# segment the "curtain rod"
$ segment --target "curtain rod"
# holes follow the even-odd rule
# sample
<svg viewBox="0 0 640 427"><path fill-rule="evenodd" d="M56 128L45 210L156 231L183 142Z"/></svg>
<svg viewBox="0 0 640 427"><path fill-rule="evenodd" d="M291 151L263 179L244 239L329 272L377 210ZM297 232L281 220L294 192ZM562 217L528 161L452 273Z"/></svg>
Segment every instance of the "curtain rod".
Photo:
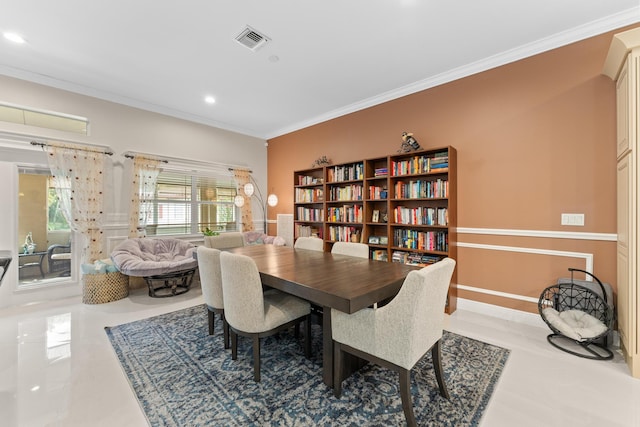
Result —
<svg viewBox="0 0 640 427"><path fill-rule="evenodd" d="M237 169L240 169L238 168L228 168L229 171L233 172ZM252 170L248 170L249 173L253 173L253 171Z"/></svg>
<svg viewBox="0 0 640 427"><path fill-rule="evenodd" d="M164 159L160 159L151 157L146 157L147 158L152 160L156 160L163 163L169 163L169 161ZM126 153L124 155L125 158L133 159L136 157L132 154ZM145 157L143 154L142 158L143 157Z"/></svg>
<svg viewBox="0 0 640 427"><path fill-rule="evenodd" d="M133 151L127 151L122 154L126 157L129 156L138 155L147 156L150 158L159 160L164 161L166 160L169 164L175 164L182 165L190 167L200 167L209 168L216 167L220 169L225 168L229 168L231 171L230 165L239 168L243 168L239 165L235 165L228 163L223 163L210 161L196 160L185 158L176 157L145 153L141 152Z"/></svg>
<svg viewBox="0 0 640 427"><path fill-rule="evenodd" d="M90 152L101 152L106 155L110 156L114 154L112 151L106 150L100 150L96 149L94 150L89 148L79 147L78 149ZM48 146L48 144L35 141L31 141L30 143L31 145L44 147Z"/></svg>

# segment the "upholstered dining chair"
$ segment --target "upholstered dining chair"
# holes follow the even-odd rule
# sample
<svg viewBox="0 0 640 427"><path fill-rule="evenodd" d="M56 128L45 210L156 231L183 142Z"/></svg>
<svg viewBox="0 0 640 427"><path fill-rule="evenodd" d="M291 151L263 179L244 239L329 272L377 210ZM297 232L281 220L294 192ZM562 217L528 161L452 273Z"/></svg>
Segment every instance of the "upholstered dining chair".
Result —
<svg viewBox="0 0 640 427"><path fill-rule="evenodd" d="M258 269L253 259L243 255L221 252L220 257L223 291L223 298L225 318L230 328L232 355L233 360L237 360L237 335L246 336L252 338L253 350L254 380L260 382L260 338L266 337L304 321L306 326L305 338L305 356L309 359L311 352L311 339L310 306L308 302L291 295L273 290L264 293Z"/></svg>
<svg viewBox="0 0 640 427"><path fill-rule="evenodd" d="M368 245L363 243L345 242L335 242L332 247L331 252L333 254L339 254L357 257L362 258L369 258L369 249Z"/></svg>
<svg viewBox="0 0 640 427"><path fill-rule="evenodd" d="M315 237L298 237L294 244L294 249L303 249L319 251L323 251L324 243L322 239Z"/></svg>
<svg viewBox="0 0 640 427"><path fill-rule="evenodd" d="M376 309L367 308L351 314L332 309L332 336L334 347L334 395L340 398L342 382L342 366L344 353L349 353L381 366L398 372L403 410L408 426L416 426L411 394L411 370L420 359L431 349L433 364L440 393L445 399L449 397L443 375L440 341L443 333L444 311L450 281L456 264L453 259L447 258L441 261L408 274L398 294L386 305Z"/></svg>
<svg viewBox="0 0 640 427"><path fill-rule="evenodd" d="M225 320L224 311L222 281L220 262L220 250L213 248L209 248L200 246L197 248L198 266L202 291L208 314L208 327L209 335L213 335L215 323L215 314L220 315L223 327L224 349L230 348L229 339L229 326Z"/></svg>
<svg viewBox="0 0 640 427"><path fill-rule="evenodd" d="M245 246L244 237L242 232L225 232L215 236L204 236L204 241L205 247L211 248L222 249L230 248L239 247Z"/></svg>

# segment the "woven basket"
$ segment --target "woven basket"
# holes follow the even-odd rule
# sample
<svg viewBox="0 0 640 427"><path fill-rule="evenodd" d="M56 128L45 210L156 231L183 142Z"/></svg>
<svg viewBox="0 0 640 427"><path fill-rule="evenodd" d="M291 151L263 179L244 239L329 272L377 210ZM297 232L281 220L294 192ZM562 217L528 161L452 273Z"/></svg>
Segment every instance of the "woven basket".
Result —
<svg viewBox="0 0 640 427"><path fill-rule="evenodd" d="M101 304L119 300L128 296L129 292L128 285L129 277L119 272L111 272L100 274L87 274L83 275L83 297L82 302L86 304Z"/></svg>

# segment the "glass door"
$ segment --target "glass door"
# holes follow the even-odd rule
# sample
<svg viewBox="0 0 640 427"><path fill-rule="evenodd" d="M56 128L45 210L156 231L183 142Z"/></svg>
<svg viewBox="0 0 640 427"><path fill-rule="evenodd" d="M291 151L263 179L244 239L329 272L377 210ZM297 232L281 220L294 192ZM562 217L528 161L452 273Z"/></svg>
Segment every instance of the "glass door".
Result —
<svg viewBox="0 0 640 427"><path fill-rule="evenodd" d="M32 167L19 167L18 184L18 228L16 245L18 249L19 279L19 287L31 287L58 282L71 275L72 267L71 239L72 233L67 222L60 209L59 203L48 168Z"/></svg>

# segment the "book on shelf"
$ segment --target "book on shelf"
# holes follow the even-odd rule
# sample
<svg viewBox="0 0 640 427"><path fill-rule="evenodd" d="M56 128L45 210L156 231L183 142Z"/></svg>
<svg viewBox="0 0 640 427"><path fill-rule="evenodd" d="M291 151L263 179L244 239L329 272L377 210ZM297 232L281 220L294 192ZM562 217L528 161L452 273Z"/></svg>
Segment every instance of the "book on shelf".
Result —
<svg viewBox="0 0 640 427"><path fill-rule="evenodd" d="M346 181L359 180L363 179L364 175L364 167L363 163L354 163L356 164L334 166L327 169L327 177L329 182L337 182Z"/></svg>
<svg viewBox="0 0 640 427"><path fill-rule="evenodd" d="M346 205L339 207L328 207L327 212L327 222L345 222L362 223L363 213L363 209L361 205Z"/></svg>
<svg viewBox="0 0 640 427"><path fill-rule="evenodd" d="M374 200L383 200L387 198L387 192L386 187L376 186L370 186L369 189L369 199Z"/></svg>
<svg viewBox="0 0 640 427"><path fill-rule="evenodd" d="M393 219L396 224L411 225L444 226L448 225L448 208L437 208L421 206L413 208L402 206L397 206L393 211Z"/></svg>
<svg viewBox="0 0 640 427"><path fill-rule="evenodd" d="M384 261L388 261L388 257L387 252L386 250L372 250L371 253L371 259L375 260Z"/></svg>
<svg viewBox="0 0 640 427"><path fill-rule="evenodd" d="M323 238L322 227L311 226L309 225L295 224L294 229L295 234L296 238L299 237L314 237Z"/></svg>
<svg viewBox="0 0 640 427"><path fill-rule="evenodd" d="M362 200L363 196L363 186L358 184L351 184L353 185L339 186L334 186L330 187L328 193L329 201L343 201L358 200Z"/></svg>
<svg viewBox="0 0 640 427"><path fill-rule="evenodd" d="M328 227L328 240L333 241L337 241L352 242L354 239L359 242L361 241L361 229L353 226L335 226L333 225Z"/></svg>
<svg viewBox="0 0 640 427"><path fill-rule="evenodd" d="M444 258L441 256L427 254L423 254L412 252L394 251L392 255L392 262L404 263L405 264L421 266L427 266L435 263Z"/></svg>
<svg viewBox="0 0 640 427"><path fill-rule="evenodd" d="M300 206L296 207L296 220L300 221L313 222L320 222L324 221L324 210L321 208L315 208Z"/></svg>
<svg viewBox="0 0 640 427"><path fill-rule="evenodd" d="M318 203L324 201L324 194L322 188L295 188L295 203Z"/></svg>
<svg viewBox="0 0 640 427"><path fill-rule="evenodd" d="M397 181L394 186L396 198L414 199L417 198L448 198L449 194L449 185L448 180L438 179L436 180L421 180Z"/></svg>
<svg viewBox="0 0 640 427"><path fill-rule="evenodd" d="M322 177L318 177L301 175L299 176L298 177L298 185L319 185L323 183L323 179Z"/></svg>
<svg viewBox="0 0 640 427"><path fill-rule="evenodd" d="M388 168L386 167L382 167L380 168L375 168L374 172L374 176L377 177L385 176L388 175Z"/></svg>
<svg viewBox="0 0 640 427"><path fill-rule="evenodd" d="M393 246L401 248L419 250L429 251L448 252L448 231L421 231L410 229L395 229L393 232Z"/></svg>

